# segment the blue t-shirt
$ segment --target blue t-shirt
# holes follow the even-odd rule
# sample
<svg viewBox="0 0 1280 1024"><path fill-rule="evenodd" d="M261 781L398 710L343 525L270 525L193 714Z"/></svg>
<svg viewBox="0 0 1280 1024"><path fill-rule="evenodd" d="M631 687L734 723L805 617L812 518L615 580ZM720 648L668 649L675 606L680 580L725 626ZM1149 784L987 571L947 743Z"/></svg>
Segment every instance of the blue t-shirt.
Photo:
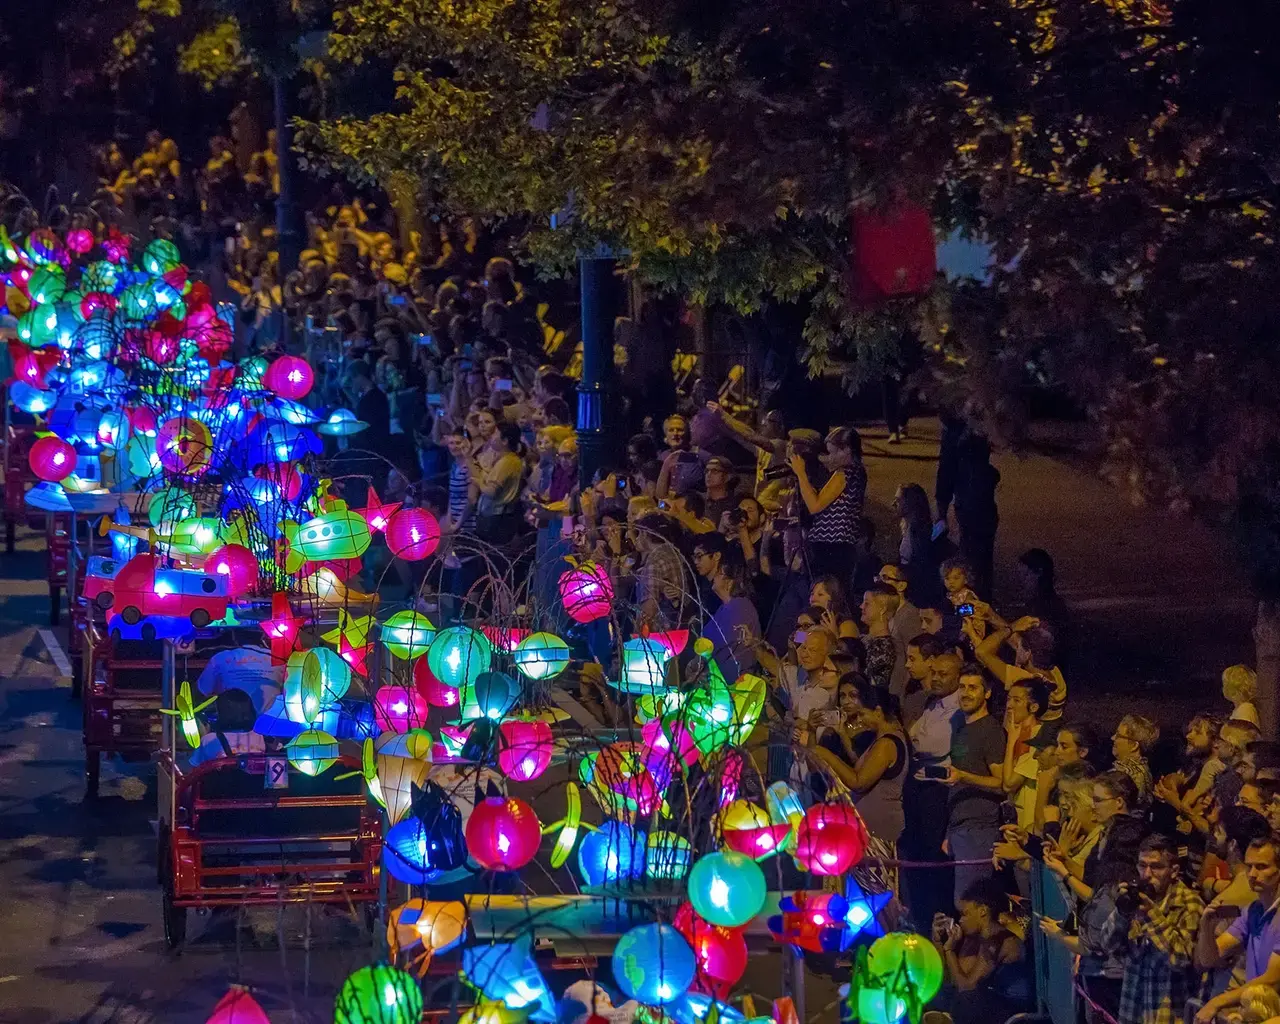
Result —
<svg viewBox="0 0 1280 1024"><path fill-rule="evenodd" d="M1268 907L1256 900L1228 926L1228 933L1243 943L1246 950L1245 964L1247 981L1251 982L1265 973L1269 959L1275 953L1280 952L1280 919L1276 913L1280 900Z"/></svg>

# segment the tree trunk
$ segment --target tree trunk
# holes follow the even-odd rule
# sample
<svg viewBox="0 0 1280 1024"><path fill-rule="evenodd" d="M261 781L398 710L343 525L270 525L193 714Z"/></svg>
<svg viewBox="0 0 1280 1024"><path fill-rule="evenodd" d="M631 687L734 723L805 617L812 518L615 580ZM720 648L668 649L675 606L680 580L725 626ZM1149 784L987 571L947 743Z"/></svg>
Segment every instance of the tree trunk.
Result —
<svg viewBox="0 0 1280 1024"><path fill-rule="evenodd" d="M1257 681L1257 692L1256 703L1259 715L1262 738L1268 740L1276 740L1280 734L1280 631L1280 602L1264 600L1259 602L1256 622L1253 631L1255 646Z"/></svg>

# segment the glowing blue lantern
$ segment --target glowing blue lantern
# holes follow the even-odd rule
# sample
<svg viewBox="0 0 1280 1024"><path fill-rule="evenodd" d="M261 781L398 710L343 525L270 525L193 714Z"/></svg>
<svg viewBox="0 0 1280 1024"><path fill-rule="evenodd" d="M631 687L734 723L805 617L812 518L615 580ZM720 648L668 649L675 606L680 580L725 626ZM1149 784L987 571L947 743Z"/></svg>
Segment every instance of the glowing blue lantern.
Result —
<svg viewBox="0 0 1280 1024"><path fill-rule="evenodd" d="M579 870L585 884L589 886L613 885L620 882L640 878L644 873L647 838L646 834L620 821L608 820L597 830L587 835L580 843L578 857Z"/></svg>
<svg viewBox="0 0 1280 1024"><path fill-rule="evenodd" d="M391 827L386 834L383 849L383 864L393 877L409 885L427 885L437 880L443 873L443 869L433 864L433 854L439 850L439 844L428 827L415 816L410 815Z"/></svg>
<svg viewBox="0 0 1280 1024"><path fill-rule="evenodd" d="M462 689L460 718L465 720L483 717L498 722L511 710L520 694L519 684L507 674L495 671L481 672L472 684Z"/></svg>
<svg viewBox="0 0 1280 1024"><path fill-rule="evenodd" d="M849 874L844 897L847 908L844 919L845 930L840 948L848 950L859 935L882 936L886 933L879 921L879 914L893 897L891 892L869 894L864 891L853 876Z"/></svg>
<svg viewBox="0 0 1280 1024"><path fill-rule="evenodd" d="M43 414L49 411L55 404L56 394L52 391L38 389L24 381L16 380L9 385L9 397L15 407L28 414Z"/></svg>
<svg viewBox="0 0 1280 1024"><path fill-rule="evenodd" d="M612 956L612 971L618 986L630 997L645 1005L655 1006L673 1002L685 994L697 973L697 962L693 950L683 936L671 925L654 923L634 927L619 939Z"/></svg>
<svg viewBox="0 0 1280 1024"><path fill-rule="evenodd" d="M469 947L461 953L461 969L465 980L487 1000L498 1002L513 1010L528 1010L536 1019L554 1021L556 1017L554 999L532 955L530 934L526 932L513 942Z"/></svg>

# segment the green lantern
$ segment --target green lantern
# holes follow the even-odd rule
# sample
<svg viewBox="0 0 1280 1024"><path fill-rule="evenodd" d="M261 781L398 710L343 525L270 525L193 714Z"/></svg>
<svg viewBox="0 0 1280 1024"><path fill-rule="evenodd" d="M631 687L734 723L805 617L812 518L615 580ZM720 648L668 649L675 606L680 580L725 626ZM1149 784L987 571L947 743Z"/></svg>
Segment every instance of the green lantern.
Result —
<svg viewBox="0 0 1280 1024"><path fill-rule="evenodd" d="M190 493L174 486L158 490L152 497L148 509L148 517L152 526L158 529L164 524L174 525L197 515L196 501Z"/></svg>
<svg viewBox="0 0 1280 1024"><path fill-rule="evenodd" d="M339 993L334 1005L334 1024L418 1024L422 1014L423 1002L421 991L415 979L409 973L385 964L376 964L360 968L347 977Z"/></svg>
<svg viewBox="0 0 1280 1024"><path fill-rule="evenodd" d="M733 851L720 851L703 855L694 865L688 881L688 894L695 911L710 923L727 927L737 927L745 924L761 911L765 902L767 891L765 876L759 865L751 858Z"/></svg>
<svg viewBox="0 0 1280 1024"><path fill-rule="evenodd" d="M657 831L650 834L647 840L647 848L645 864L645 873L650 879L661 880L677 880L682 878L688 873L693 854L692 846L688 840L678 834L667 831Z"/></svg>
<svg viewBox="0 0 1280 1024"><path fill-rule="evenodd" d="M303 659L301 670L296 672L286 672L283 695L286 714L290 721L303 725L310 725L318 718L323 708L325 697L323 679L320 673L314 670L308 674L306 670L308 653Z"/></svg>
<svg viewBox="0 0 1280 1024"><path fill-rule="evenodd" d="M454 626L440 631L432 642L427 653L428 665L433 675L446 687L457 689L469 686L484 672L489 669L492 656L492 647L487 638L480 632L465 626Z"/></svg>
<svg viewBox="0 0 1280 1024"><path fill-rule="evenodd" d="M119 272L117 267L109 261L100 260L89 264L84 271L81 278L81 287L84 292L92 292L113 293L119 282Z"/></svg>
<svg viewBox="0 0 1280 1024"><path fill-rule="evenodd" d="M620 680L614 684L621 692L639 694L655 694L665 690L665 668L669 655L666 647L654 639L634 638L623 645L621 655Z"/></svg>
<svg viewBox="0 0 1280 1024"><path fill-rule="evenodd" d="M267 361L262 356L251 356L243 359L238 363L236 386L240 389L246 391L257 391L266 390L262 379L268 367Z"/></svg>
<svg viewBox="0 0 1280 1024"><path fill-rule="evenodd" d="M858 1017L862 1024L895 1024L905 1017L907 1009L905 1001L895 996L890 996L884 989L861 987L858 993Z"/></svg>
<svg viewBox="0 0 1280 1024"><path fill-rule="evenodd" d="M152 286L145 283L133 284L125 289L120 298L119 310L122 316L130 320L137 321L148 320L159 312Z"/></svg>
<svg viewBox="0 0 1280 1024"><path fill-rule="evenodd" d="M513 660L518 671L530 680L547 680L557 677L567 666L570 659L568 644L556 635L548 632L535 632L518 643L513 653Z"/></svg>
<svg viewBox="0 0 1280 1024"><path fill-rule="evenodd" d="M406 660L418 657L427 652L436 633L435 627L427 617L413 610L404 610L391 615L381 626L381 638L385 646L394 654Z"/></svg>
<svg viewBox="0 0 1280 1024"><path fill-rule="evenodd" d="M318 561L358 558L367 550L371 541L371 536L367 521L358 512L343 508L322 514L302 524L291 541L292 548L305 558Z"/></svg>
<svg viewBox="0 0 1280 1024"><path fill-rule="evenodd" d="M304 692L313 692L318 693L322 705L331 703L344 697L351 686L351 666L334 651L324 647L317 647L306 653L301 666L301 675Z"/></svg>
<svg viewBox="0 0 1280 1024"><path fill-rule="evenodd" d="M32 312L33 314L30 326L30 344L34 347L42 347L53 343L58 336L59 318L56 306L52 304L47 304L36 307Z"/></svg>
<svg viewBox="0 0 1280 1024"><path fill-rule="evenodd" d="M166 554L186 555L209 554L221 545L219 536L221 523L217 518L191 516L172 523L170 531L160 542L159 546Z"/></svg>
<svg viewBox="0 0 1280 1024"><path fill-rule="evenodd" d="M67 285L63 268L58 263L48 263L33 272L28 282L28 293L33 303L37 305L51 304L59 301L67 291Z"/></svg>
<svg viewBox="0 0 1280 1024"><path fill-rule="evenodd" d="M328 770L335 762L339 755L338 742L334 737L322 731L307 729L295 736L286 746L286 753L292 765L306 775L317 776Z"/></svg>
<svg viewBox="0 0 1280 1024"><path fill-rule="evenodd" d="M928 1002L940 990L944 974L942 960L935 946L925 936L908 932L891 932L875 940L869 949L867 965L869 972L894 992L902 987L901 972L905 973L905 979L914 986L921 1004Z"/></svg>
<svg viewBox="0 0 1280 1024"><path fill-rule="evenodd" d="M147 245L142 254L142 265L146 272L157 277L175 268L181 264L181 256L176 244L166 239L155 239Z"/></svg>

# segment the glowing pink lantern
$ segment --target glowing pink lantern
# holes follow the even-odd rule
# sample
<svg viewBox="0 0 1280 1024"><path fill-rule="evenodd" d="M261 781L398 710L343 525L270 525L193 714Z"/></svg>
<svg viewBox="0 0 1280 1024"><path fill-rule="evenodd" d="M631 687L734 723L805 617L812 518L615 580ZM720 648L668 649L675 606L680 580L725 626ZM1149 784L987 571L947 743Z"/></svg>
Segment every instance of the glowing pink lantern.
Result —
<svg viewBox="0 0 1280 1024"><path fill-rule="evenodd" d="M89 292L82 297L80 303L80 310L83 317L87 320L98 309L102 308L112 312L117 308L118 301L115 296L101 292Z"/></svg>
<svg viewBox="0 0 1280 1024"><path fill-rule="evenodd" d="M302 471L295 463L275 463L257 467L253 473L257 478L269 480L275 484L284 498L289 501L296 501L302 491L305 481L305 477Z"/></svg>
<svg viewBox="0 0 1280 1024"><path fill-rule="evenodd" d="M66 236L66 246L73 254L82 255L91 250L94 244L94 237L91 231L79 227L68 232Z"/></svg>
<svg viewBox="0 0 1280 1024"><path fill-rule="evenodd" d="M279 397L290 400L298 400L306 396L311 390L314 384L314 373L311 366L305 359L295 356L285 355L275 360L268 368L262 378L264 386Z"/></svg>
<svg viewBox="0 0 1280 1024"><path fill-rule="evenodd" d="M205 1024L270 1024L268 1016L245 988L233 986L215 1006L211 1015Z"/></svg>
<svg viewBox="0 0 1280 1024"><path fill-rule="evenodd" d="M675 657L682 653L688 642L691 631L685 629L678 629L662 632L650 633L647 638L660 644L667 650L669 657Z"/></svg>
<svg viewBox="0 0 1280 1024"><path fill-rule="evenodd" d="M496 650L506 653L511 653L519 643L528 637L532 631L527 629L517 628L505 628L486 625L481 625L481 631L491 643Z"/></svg>
<svg viewBox="0 0 1280 1024"><path fill-rule="evenodd" d="M32 470L40 479L51 482L59 482L74 472L77 464L77 454L72 446L56 436L50 435L39 439L32 445L29 455L29 463Z"/></svg>
<svg viewBox="0 0 1280 1024"><path fill-rule="evenodd" d="M373 696L375 720L380 730L403 734L414 728L424 728L429 708L424 698L413 689L401 686L392 685L379 688Z"/></svg>
<svg viewBox="0 0 1280 1024"><path fill-rule="evenodd" d="M145 436L155 437L157 433L157 416L150 408L144 407L126 408L126 414L133 432Z"/></svg>
<svg viewBox="0 0 1280 1024"><path fill-rule="evenodd" d="M536 854L541 841L541 826L534 810L525 802L516 797L489 797L477 804L465 828L465 837L469 853L481 866L491 870L516 870L530 862Z"/></svg>
<svg viewBox="0 0 1280 1024"><path fill-rule="evenodd" d="M518 782L528 782L542 775L550 764L553 749L552 732L548 723L539 720L503 722L499 729L501 743L497 758L498 767L508 779Z"/></svg>
<svg viewBox="0 0 1280 1024"><path fill-rule="evenodd" d="M431 671L426 656L421 656L414 664L414 680L417 691L428 704L442 708L457 707L460 702L460 693L456 688L448 687L437 679Z"/></svg>
<svg viewBox="0 0 1280 1024"><path fill-rule="evenodd" d="M160 330L152 330L147 333L145 347L146 356L160 366L171 364L177 356L179 351L179 339L171 334Z"/></svg>
<svg viewBox="0 0 1280 1024"><path fill-rule="evenodd" d="M221 575L227 577L227 592L229 597L236 598L247 594L256 586L259 576L259 567L257 559L249 549L241 545L227 544L218 548L209 554L205 563L206 571L214 575Z"/></svg>
<svg viewBox="0 0 1280 1024"><path fill-rule="evenodd" d="M867 831L860 817L850 804L817 804L807 810L798 830L794 858L812 874L829 876L843 874L861 860L867 843Z"/></svg>
<svg viewBox="0 0 1280 1024"><path fill-rule="evenodd" d="M438 546L441 534L438 523L427 510L419 508L402 508L391 516L386 529L387 546L394 555L406 560L421 560L431 555Z"/></svg>
<svg viewBox="0 0 1280 1024"><path fill-rule="evenodd" d="M586 562L561 574L559 581L559 592L567 614L577 623L588 623L609 615L614 597L613 587L606 570L596 562Z"/></svg>

